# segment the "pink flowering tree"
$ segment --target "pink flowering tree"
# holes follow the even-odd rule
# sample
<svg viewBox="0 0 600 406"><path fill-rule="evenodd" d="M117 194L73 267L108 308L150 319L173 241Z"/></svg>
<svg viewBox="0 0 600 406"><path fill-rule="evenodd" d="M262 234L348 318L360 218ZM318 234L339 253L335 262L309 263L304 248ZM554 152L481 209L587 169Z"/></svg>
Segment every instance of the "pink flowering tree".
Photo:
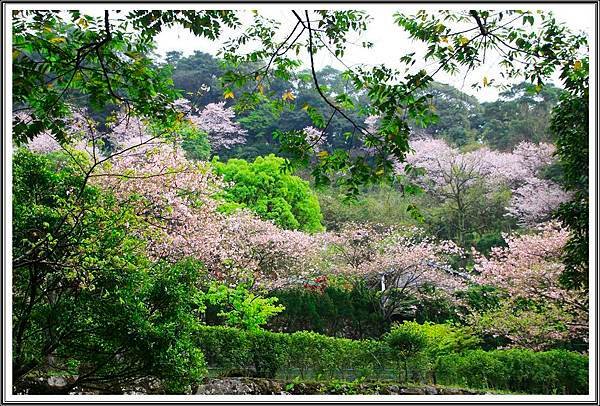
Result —
<svg viewBox="0 0 600 406"><path fill-rule="evenodd" d="M325 143L326 139L325 133L321 130L312 126L308 126L303 129L306 141L309 145L315 152L320 152Z"/></svg>
<svg viewBox="0 0 600 406"><path fill-rule="evenodd" d="M229 149L236 145L245 143L247 131L234 121L235 115L233 109L225 106L225 102L209 103L200 111L189 116L190 121L199 129L206 132L208 135L211 146L213 150L218 151L224 149Z"/></svg>
<svg viewBox="0 0 600 406"><path fill-rule="evenodd" d="M175 261L188 257L196 258L204 263L211 278L234 284L240 281L249 279L265 286L276 286L297 273L306 272L311 268L311 262L318 252L319 247L313 237L305 233L280 229L271 222L259 219L247 212L240 211L228 216L217 211L218 202L215 196L224 186L220 178L211 171L207 163L187 161L181 150L165 144L141 152L124 154L114 158L111 165L92 175L93 180L104 188L112 190L118 198L137 206L137 211L146 221L146 231L152 230L152 237L148 244L149 253L153 258Z"/></svg>
<svg viewBox="0 0 600 406"><path fill-rule="evenodd" d="M522 141L511 153L495 151L485 147L468 152L462 152L450 146L443 140L426 138L412 141L413 152L406 157L406 162L410 168L420 168L424 173L405 171L405 166L397 165L398 173L407 175L436 199L439 204L443 204L455 219L456 227L455 237L461 246L465 241L465 236L471 229L477 229L477 224L468 224L482 214L482 220L501 217L504 213L516 219L520 224L530 225L547 220L552 211L568 197L556 183L541 178L540 172L542 168L552 163L554 147L549 144L534 144ZM511 191L511 197L503 202L502 190ZM492 206L500 203L502 214ZM486 212L493 209L495 215Z"/></svg>
<svg viewBox="0 0 600 406"><path fill-rule="evenodd" d="M36 136L28 142L27 147L30 151L44 154L60 150L61 146L51 134L47 131L45 131Z"/></svg>
<svg viewBox="0 0 600 406"><path fill-rule="evenodd" d="M549 180L534 177L530 177L523 180L522 184L512 191L512 197L507 208L507 214L517 219L520 225L529 226L533 226L541 221L550 219L553 212L559 205L565 202L569 199L570 195L562 189L556 183Z"/></svg>
<svg viewBox="0 0 600 406"><path fill-rule="evenodd" d="M102 146L100 133L98 132L96 123L88 117L86 109L72 107L70 116L65 119L67 125L69 138L59 143L56 137L49 131L44 131L30 140L26 145L29 150L40 153L48 153L65 150L65 147L75 147L76 149L85 150L92 152L93 144L97 143L98 153ZM27 122L30 118L28 114L22 112L15 114L15 119Z"/></svg>
<svg viewBox="0 0 600 406"><path fill-rule="evenodd" d="M190 115L190 104L180 99L175 106L182 113L177 122L167 130L159 130L147 121L118 112L107 120L103 130L82 111L74 111L71 127L73 145L59 145L50 134L43 134L30 142L29 148L41 152L63 151L76 160L89 182L112 191L123 204L132 205L143 220L144 227L130 232L148 240L148 251L151 258L175 262L187 257L192 257L204 262L210 277L232 282L251 278L266 285L268 275L270 284L277 285L279 279L285 280L295 272L310 270L309 261L318 248L313 238L307 234L280 229L271 222L261 220L243 211L228 217L218 212L219 201L216 196L225 187L220 177L213 173L208 163L189 161L181 148L180 129L189 122L184 118ZM110 151L103 147L106 140L112 147Z"/></svg>
<svg viewBox="0 0 600 406"><path fill-rule="evenodd" d="M167 130L151 129L150 120L128 114L121 109L108 117L102 126L91 117L85 108L79 108L71 107L71 115L68 119L69 138L60 145L50 132L45 132L35 137L27 144L27 148L33 151L43 153L55 152L61 150L76 160L76 154L84 158L79 163L83 171L91 173L96 166L109 162L113 156L117 156L125 153L130 154L135 150L139 152L150 147L173 141L173 137L166 137L176 131L177 125Z"/></svg>
<svg viewBox="0 0 600 406"><path fill-rule="evenodd" d="M537 233L515 236L505 236L507 247L495 247L489 257L475 254L476 262L475 271L479 273L477 282L498 287L506 296L500 308L491 312L480 314L476 313L471 316L470 321L482 333L504 337L509 340L509 346L529 348L538 350L551 346L560 341L573 340L587 341L588 327L588 298L584 291L564 289L559 282L559 277L564 267L561 261L562 251L570 233L555 222L550 222L538 227Z"/></svg>
<svg viewBox="0 0 600 406"><path fill-rule="evenodd" d="M436 206L442 207L447 213L451 220L446 222L455 229L448 233L447 237L455 238L458 244L464 245L466 241L466 234L473 228L472 223L476 216L483 197L489 196L499 189L498 173L492 170L486 163L490 158L491 151L487 150L464 153L448 145L445 141L430 138L412 141L413 152L406 157L406 163L413 168L417 168L423 172L413 171L408 173L411 180L420 186L431 196L436 200ZM403 167L399 167L399 171L402 175L407 173Z"/></svg>
<svg viewBox="0 0 600 406"><path fill-rule="evenodd" d="M380 306L385 319L390 320L392 316L410 310L406 308L407 301L420 297L420 288L429 285L445 293L447 298L451 299L454 292L465 288L469 278L466 273L454 270L450 264L451 258L463 255L462 250L451 241L439 241L426 237L422 230L416 228L379 230L373 227L350 226L341 232L329 236L328 241L330 247L328 260L331 272L338 275L366 280L371 286L380 290Z"/></svg>

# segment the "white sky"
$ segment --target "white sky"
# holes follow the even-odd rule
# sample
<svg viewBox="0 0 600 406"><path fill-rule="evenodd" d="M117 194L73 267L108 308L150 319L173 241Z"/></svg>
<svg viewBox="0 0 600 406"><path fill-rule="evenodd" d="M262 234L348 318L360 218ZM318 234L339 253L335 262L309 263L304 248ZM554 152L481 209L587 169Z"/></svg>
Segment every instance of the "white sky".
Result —
<svg viewBox="0 0 600 406"><path fill-rule="evenodd" d="M332 5L319 4L318 9L357 9L364 10L373 18L366 33L360 38L355 37L351 41L359 44L363 41L370 41L374 43L374 48L365 49L359 46L349 45L343 60L348 65L360 64L365 65L384 64L391 67L400 67L399 58L408 52L417 51L417 55L424 54L422 43L411 41L406 33L393 22L393 14L398 11L411 15L420 9L437 10L439 5L364 4ZM462 5L443 4L444 9L526 9L552 11L558 20L564 22L572 31L585 31L590 39L590 48L594 50L594 22L595 10L593 4L564 4L560 5L530 4L507 3L499 5L470 3ZM237 33L230 30L224 32L220 40L215 42L197 37L180 27L175 27L157 35L158 54L163 55L168 51L176 50L188 55L198 50L215 55L226 38ZM493 87L477 90L472 89L470 85L486 76L490 79L496 78L500 82L498 63L499 59L498 55L488 54L486 64L477 70L470 72L465 81L463 73L453 76L440 72L435 79L440 82L452 84L466 93L474 95L481 101L496 100L499 91ZM251 22L250 10L255 9L261 14L282 21L281 40L292 29L296 22L291 10L303 11L303 4L254 5L246 3L242 6L238 5L194 5L193 8L223 8L240 10L240 16L243 23ZM326 51L320 51L315 60L317 69L329 65L343 70L342 65ZM299 55L307 61L306 55ZM421 67L427 67L424 61ZM168 8L176 8L174 4Z"/></svg>

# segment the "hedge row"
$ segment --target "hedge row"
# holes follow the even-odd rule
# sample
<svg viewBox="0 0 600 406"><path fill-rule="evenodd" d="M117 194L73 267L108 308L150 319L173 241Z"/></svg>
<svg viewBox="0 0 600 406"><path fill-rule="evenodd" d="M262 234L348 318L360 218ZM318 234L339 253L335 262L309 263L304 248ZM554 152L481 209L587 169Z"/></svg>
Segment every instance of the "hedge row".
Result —
<svg viewBox="0 0 600 406"><path fill-rule="evenodd" d="M436 382L440 384L453 385L477 389L492 389L507 390L512 392L546 394L588 394L588 357L575 352L563 350L554 350L543 352L536 352L528 350L513 349L489 351L475 350L438 357L435 370Z"/></svg>
<svg viewBox="0 0 600 406"><path fill-rule="evenodd" d="M388 356L386 343L373 340L354 340L330 337L311 332L297 332L290 334L261 331L244 331L233 328L220 326L205 326L198 331L198 344L204 353L209 367L218 368L223 375L234 373L249 374L264 377L274 377L279 373L289 372L304 378L311 374L312 378L320 377L329 379L337 377L350 378L365 376L377 376L385 371Z"/></svg>
<svg viewBox="0 0 600 406"><path fill-rule="evenodd" d="M385 341L367 340L354 340L324 336L313 332L277 333L262 331L250 332L222 326L204 326L198 331L197 342L203 352L208 365L223 375L238 374L273 378L277 376L291 378L298 376L302 378L327 379L339 378L352 380L361 377L372 379L392 378L398 375L398 365L391 349ZM466 350L439 356L428 360L426 351L411 359L411 378L446 385L477 389L490 389L539 394L588 394L588 356L564 350L537 352L526 350Z"/></svg>

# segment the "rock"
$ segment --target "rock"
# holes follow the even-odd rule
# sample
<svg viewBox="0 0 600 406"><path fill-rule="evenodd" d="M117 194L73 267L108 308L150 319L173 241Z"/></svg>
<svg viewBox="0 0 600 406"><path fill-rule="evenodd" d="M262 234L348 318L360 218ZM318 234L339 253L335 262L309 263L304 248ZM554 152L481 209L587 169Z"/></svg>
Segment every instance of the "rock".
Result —
<svg viewBox="0 0 600 406"><path fill-rule="evenodd" d="M398 392L398 394L409 395L423 395L424 393L423 389L421 388L416 388L410 387L412 388L400 388Z"/></svg>
<svg viewBox="0 0 600 406"><path fill-rule="evenodd" d="M66 379L62 377L53 376L47 379L47 385L51 388L58 389L62 389L66 387L68 383Z"/></svg>
<svg viewBox="0 0 600 406"><path fill-rule="evenodd" d="M201 395L283 395L348 394L410 395L464 395L483 394L483 391L476 391L457 388L449 388L430 385L403 387L394 382L384 382L338 383L333 384L324 382L299 382L292 385L289 382L263 378L239 377L225 377L220 379L212 378L194 388L189 388L183 393ZM59 377L55 376L44 378L27 378L14 387L14 394L63 394L80 395L103 394L127 394L134 395L157 394L165 394L164 388L160 380L153 378L142 378L126 384L122 383L105 384L100 387L89 387L85 385L72 387L77 377Z"/></svg>
<svg viewBox="0 0 600 406"><path fill-rule="evenodd" d="M67 394L70 390L70 386L74 383L77 378L76 376L72 377L51 376L46 378L41 377L35 378L25 378L14 387L14 393L19 394L39 394L43 395L48 394Z"/></svg>
<svg viewBox="0 0 600 406"><path fill-rule="evenodd" d="M241 381L245 378L224 378L222 379L214 379L210 380L205 384L199 386L196 392L197 395L223 395L227 394L232 395L241 395L256 394L256 388L252 383L248 383Z"/></svg>
<svg viewBox="0 0 600 406"><path fill-rule="evenodd" d="M457 388L438 388L438 394L443 395L473 395L482 394L482 392L478 392L470 390Z"/></svg>

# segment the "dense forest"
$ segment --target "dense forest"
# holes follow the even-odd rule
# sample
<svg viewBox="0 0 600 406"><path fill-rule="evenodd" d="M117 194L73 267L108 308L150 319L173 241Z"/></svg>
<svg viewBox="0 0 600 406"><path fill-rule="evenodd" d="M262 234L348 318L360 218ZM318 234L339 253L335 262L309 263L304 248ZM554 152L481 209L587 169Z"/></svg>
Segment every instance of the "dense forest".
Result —
<svg viewBox="0 0 600 406"><path fill-rule="evenodd" d="M449 85L434 83L423 91L431 96L431 102L438 118L438 122L422 129L413 124L413 131L420 135L442 139L455 146L468 148L469 144L484 143L497 150L510 151L522 140L536 143L553 141L548 129L551 110L559 100L560 89L550 84L536 93L528 83L524 82L503 91L496 102L479 103L477 99ZM307 70L301 73L305 81L295 85L289 81L278 80L271 83L271 91L281 94L289 90L294 90L293 105L281 112L275 111L266 104L239 115L237 120L248 133L245 144L227 151L224 157L233 156L251 159L261 155L280 153L278 142L271 136L278 130L300 130L313 125L310 116L300 108L309 105L318 110L326 110L325 101L316 93ZM221 60L200 51L185 58L180 52L167 52L166 61L173 70L173 80L175 87L183 91L197 108L212 103L228 102L224 106L229 107L235 103L233 99L223 100L223 90L220 79L226 70ZM365 97L352 91L350 83L343 79L342 72L329 66L318 71L319 83L335 94L348 93L357 105L367 106L368 102ZM353 132L352 124L342 118L334 117L322 142L329 147L350 149L358 147L344 137L344 133ZM355 119L364 121L367 117L356 111Z"/></svg>
<svg viewBox="0 0 600 406"><path fill-rule="evenodd" d="M121 14L122 20L71 12L17 11L13 28L12 378L15 393L315 394L489 393L588 394L589 364L588 217L588 78L587 40L546 15L534 26L534 13L522 11L394 15L398 26L429 46L429 56L450 72L483 63L486 47L502 51L508 78L495 102L483 102L450 85L437 82L426 70L402 74L384 66L343 70L315 66L312 55L321 50L344 56L346 35L366 29L367 14L350 10L306 12L283 42L272 41L277 24L259 14L243 34L227 43L219 58L199 50L188 56L171 50L162 59L153 54L155 34L177 23L199 36L215 39L223 26L238 27L234 11L142 11ZM308 52L310 67L287 55L290 50ZM452 21L474 23L473 30L455 32ZM262 46L244 53L238 49L253 38ZM562 83L553 85L549 77L559 70ZM525 58L524 76L514 73ZM403 59L409 67L416 62L412 54Z"/></svg>

